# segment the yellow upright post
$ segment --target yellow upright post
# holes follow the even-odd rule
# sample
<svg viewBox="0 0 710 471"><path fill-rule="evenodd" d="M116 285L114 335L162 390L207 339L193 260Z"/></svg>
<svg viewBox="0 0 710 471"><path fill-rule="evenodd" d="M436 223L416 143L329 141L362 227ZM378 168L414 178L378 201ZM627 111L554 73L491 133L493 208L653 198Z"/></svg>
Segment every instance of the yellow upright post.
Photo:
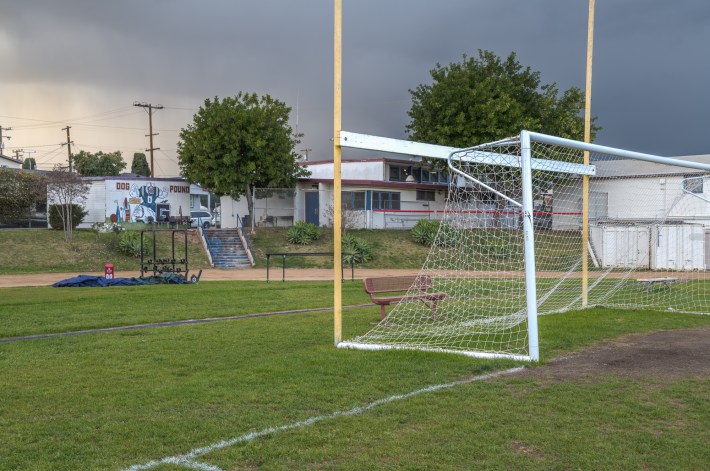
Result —
<svg viewBox="0 0 710 471"><path fill-rule="evenodd" d="M334 342L336 346L342 339L342 283L341 279L342 257L341 222L341 148L340 143L341 121L342 41L342 0L334 0L334 134L333 138L334 168L333 193L334 215L333 225L334 237L334 263L333 270L334 292Z"/></svg>
<svg viewBox="0 0 710 471"><path fill-rule="evenodd" d="M591 102L592 80L593 37L595 0L589 0L588 32L587 45L585 100L584 142L590 143L591 138ZM588 306L588 277L589 215L589 175L583 175L583 193L582 197L583 203L582 228L582 307ZM584 164L590 164L589 152L584 150Z"/></svg>

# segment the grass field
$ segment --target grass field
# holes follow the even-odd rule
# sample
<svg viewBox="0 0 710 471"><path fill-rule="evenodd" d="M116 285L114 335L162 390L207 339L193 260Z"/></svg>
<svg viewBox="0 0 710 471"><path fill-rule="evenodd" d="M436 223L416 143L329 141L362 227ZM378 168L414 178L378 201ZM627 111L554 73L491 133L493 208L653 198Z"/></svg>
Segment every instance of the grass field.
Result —
<svg viewBox="0 0 710 471"><path fill-rule="evenodd" d="M122 254L118 249L118 237L113 234L98 234L89 230L78 230L74 232L74 242L68 245L64 240L62 231L38 229L36 230L0 230L0 245L3 249L0 253L0 274L33 273L67 273L102 272L105 262L114 264L116 272L135 271L140 270L140 259ZM208 259L196 234L192 231L189 237L188 248L188 259L191 270L209 267ZM161 232L158 237L156 251L159 258L170 258L172 251L170 232ZM176 235L176 259L184 258L184 239Z"/></svg>
<svg viewBox="0 0 710 471"><path fill-rule="evenodd" d="M563 380L515 376L469 382L473 377L514 367L513 362L474 360L462 356L415 352L366 352L334 349L332 343L332 311L313 312L0 343L0 470L155 469L159 470L348 469L704 469L710 461L707 444L710 439L710 382L707 377L643 378L601 375ZM151 286L96 289L14 288L0 290L0 341L8 337L182 319L195 319L331 306L333 285L326 283L203 282L193 286ZM544 361L629 333L710 326L710 316L595 309L540 318L541 351ZM345 338L364 332L380 317L378 308L371 306L344 310ZM346 306L366 301L359 283L343 284ZM434 385L450 385L436 390L424 391Z"/></svg>

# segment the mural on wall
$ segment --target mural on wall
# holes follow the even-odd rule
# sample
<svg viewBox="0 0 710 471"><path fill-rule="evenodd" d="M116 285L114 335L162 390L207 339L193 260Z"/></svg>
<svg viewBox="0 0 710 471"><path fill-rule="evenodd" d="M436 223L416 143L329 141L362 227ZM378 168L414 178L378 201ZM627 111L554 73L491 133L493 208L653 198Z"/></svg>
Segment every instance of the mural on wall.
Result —
<svg viewBox="0 0 710 471"><path fill-rule="evenodd" d="M131 183L127 182L116 182L115 187L107 196L107 217L111 222L124 223L150 223L167 221L171 215L171 207L174 215L181 214L183 204L189 207L189 186L183 185L167 185L160 187L154 182Z"/></svg>
<svg viewBox="0 0 710 471"><path fill-rule="evenodd" d="M138 202L132 209L130 222L137 222L150 223L154 221L162 221L169 217L169 203L167 197L168 193L168 189L155 186L151 183L141 186L133 184L129 193L131 199L130 203Z"/></svg>

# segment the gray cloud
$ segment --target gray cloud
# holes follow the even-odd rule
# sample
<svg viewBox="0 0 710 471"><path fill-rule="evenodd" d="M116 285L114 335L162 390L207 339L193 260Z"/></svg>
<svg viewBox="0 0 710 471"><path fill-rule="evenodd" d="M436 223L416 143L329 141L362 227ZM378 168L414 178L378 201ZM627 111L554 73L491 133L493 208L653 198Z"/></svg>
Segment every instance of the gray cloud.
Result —
<svg viewBox="0 0 710 471"><path fill-rule="evenodd" d="M311 156L321 159L331 156L332 112L332 2L327 0L200 1L81 1L23 0L4 5L0 28L0 124L18 126L12 144L28 148L62 139L52 127L32 129L27 122L7 118L18 117L60 121L128 106L136 99L189 110L166 109L156 116L156 125L164 130L158 140L166 168L174 168L176 131L191 121L191 112L207 97L231 95L242 90L277 96L294 108L293 121L305 135L302 146L313 149ZM587 13L587 2L489 0L391 1L344 1L343 125L346 130L403 138L410 101L408 90L429 80L428 72L437 62L445 64L476 53L477 49L490 49L503 56L514 50L522 63L540 71L545 82L557 82L560 88L584 87ZM688 0L681 2L631 0L597 3L594 66L593 111L603 129L597 142L665 155L710 153L703 134L708 128L710 63L705 50L710 41L710 4L705 0ZM117 128L145 126L145 114L127 109L124 118L102 122L114 128L76 127L77 140L110 150L120 148L126 153L145 147L145 130Z"/></svg>

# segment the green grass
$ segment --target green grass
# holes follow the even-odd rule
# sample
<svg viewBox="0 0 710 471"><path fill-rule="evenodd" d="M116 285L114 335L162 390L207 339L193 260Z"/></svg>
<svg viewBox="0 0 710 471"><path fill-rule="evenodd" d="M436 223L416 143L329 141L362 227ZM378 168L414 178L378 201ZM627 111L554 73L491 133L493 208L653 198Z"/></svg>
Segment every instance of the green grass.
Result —
<svg viewBox="0 0 710 471"><path fill-rule="evenodd" d="M332 312L326 312L5 343L0 344L0 444L0 469L36 470L120 469L254 432L368 404L375 400L511 366L511 362L475 360L461 356L415 352L367 352L335 349L332 345ZM359 415L341 417L263 437L196 458L224 470L269 469L702 469L709 461L710 382L705 378L669 382L612 377L564 381L504 378L423 394L380 406ZM332 285L325 283L204 282L194 286L159 286L93 289L0 289L3 337L11 331L42 332L160 320L331 305ZM668 313L595 309L540 318L541 352L545 359L628 333L710 325L710 317ZM380 315L375 306L344 311L344 338L367 331ZM359 284L344 283L345 304L364 300ZM187 469L164 465L159 471ZM210 303L203 311L195 299Z"/></svg>
<svg viewBox="0 0 710 471"><path fill-rule="evenodd" d="M333 289L332 283L320 282L279 282L245 281L237 283L224 281L212 281L189 285L157 285L99 288L63 288L41 287L5 288L0 299L0 338L111 327L177 320L224 317L246 314L332 306ZM363 290L361 282L343 282L343 301L345 305L367 303L369 299Z"/></svg>
<svg viewBox="0 0 710 471"><path fill-rule="evenodd" d="M39 273L67 273L102 272L105 263L113 263L118 277L122 272L140 270L140 258L126 256L118 251L118 237L113 234L97 234L89 230L78 230L74 232L74 240L72 244L65 243L62 231L39 229L35 230L0 230L0 245L3 249L0 253L0 274ZM210 267L207 257L197 234L191 233L188 238L188 260L190 270ZM157 258L170 258L172 254L171 232L160 232L156 248ZM184 237L178 232L175 245L176 259L184 259Z"/></svg>
<svg viewBox="0 0 710 471"><path fill-rule="evenodd" d="M415 243L412 238L410 230L372 230L361 229L357 230L348 230L348 232L367 241L373 249L374 257L371 261L357 266L364 268L392 268L415 269L421 267L429 252L429 248ZM302 253L333 252L333 235L331 230L321 230L322 237L308 245L301 245L291 244L286 241L286 228L259 228L253 239L257 261L257 266L265 266L266 253L284 253L297 252ZM286 267L295 268L330 268L333 264L332 257L287 257L286 262ZM271 261L272 265L280 267L282 262L280 257L272 257Z"/></svg>
<svg viewBox="0 0 710 471"><path fill-rule="evenodd" d="M113 263L119 276L121 271L136 271L140 269L139 259L121 254L117 249L118 239L113 234L102 234L97 237L93 231L81 230L75 232L75 241L71 245L64 242L62 232L42 229L34 230L0 230L0 243L5 250L0 254L0 274L37 273L47 272L62 273L96 272L102 270L105 263ZM373 249L374 255L373 260L357 266L364 268L391 268L416 269L421 268L431 248L415 243L409 230L372 230L360 229L347 231L357 237L364 239ZM321 230L322 237L309 245L288 244L286 237L287 228L258 228L252 238L257 267L266 267L266 253L295 253L333 252L333 235L331 230L325 229ZM538 250L538 268L542 270L557 269L579 255L575 252L581 243L579 234L564 232L541 232L536 235ZM486 253L492 249L503 250L499 257L482 263L478 270L496 269L496 263L510 262L509 258L514 257L518 264L522 264L522 257L517 253L522 247L518 247L510 253L506 247L520 243L520 232L486 230L486 236L496 236L490 240L497 244L494 248L476 245L471 250ZM333 262L332 257L293 257L286 258L286 268L331 268ZM196 269L209 267L207 257L196 234L192 234L189 239L189 255L190 267ZM171 253L170 233L163 233L159 239L158 258L168 258ZM182 240L178 237L176 241L176 258L183 258ZM272 267L281 267L282 259L274 256L271 260ZM484 233L479 229L471 233Z"/></svg>

